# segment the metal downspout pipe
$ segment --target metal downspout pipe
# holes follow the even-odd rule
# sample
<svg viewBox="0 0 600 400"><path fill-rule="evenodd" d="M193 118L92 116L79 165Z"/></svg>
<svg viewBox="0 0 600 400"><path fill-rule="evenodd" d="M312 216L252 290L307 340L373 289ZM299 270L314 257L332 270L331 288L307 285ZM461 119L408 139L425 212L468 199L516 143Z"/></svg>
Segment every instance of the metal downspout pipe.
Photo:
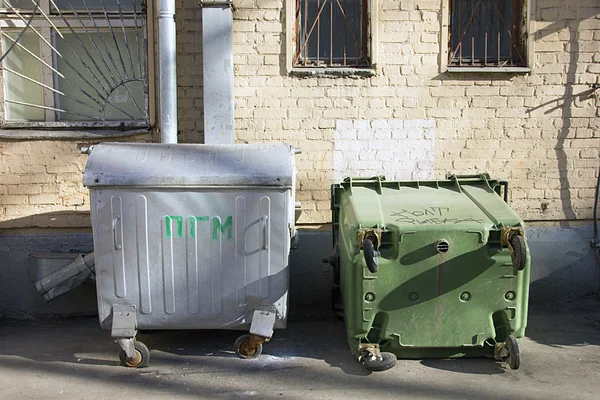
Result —
<svg viewBox="0 0 600 400"><path fill-rule="evenodd" d="M232 0L201 0L202 10L203 91L204 127L204 144L234 144L234 97L233 93L234 85L233 56L233 23Z"/></svg>
<svg viewBox="0 0 600 400"><path fill-rule="evenodd" d="M159 79L160 137L160 143L177 143L177 135L178 131L177 122L177 83L176 60L176 37L175 14L175 0L161 0L154 2L158 7L157 13L159 21L159 29L158 33L159 51L158 75Z"/></svg>

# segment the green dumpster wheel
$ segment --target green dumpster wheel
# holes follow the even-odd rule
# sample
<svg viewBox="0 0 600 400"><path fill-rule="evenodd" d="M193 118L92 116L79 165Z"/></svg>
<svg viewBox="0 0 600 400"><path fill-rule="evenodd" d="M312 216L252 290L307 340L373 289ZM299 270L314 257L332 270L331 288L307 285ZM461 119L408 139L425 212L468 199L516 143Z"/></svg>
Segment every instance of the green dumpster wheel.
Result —
<svg viewBox="0 0 600 400"><path fill-rule="evenodd" d="M133 368L142 368L147 367L150 359L150 353L148 347L143 343L139 341L135 341L134 345L135 351L135 360L128 360L127 357L126 352L122 349L119 355L120 361L122 366Z"/></svg>
<svg viewBox="0 0 600 400"><path fill-rule="evenodd" d="M520 365L520 349L517 340L515 336L509 335L506 339L505 343L505 347L508 352L508 356L504 357L504 361L508 364L511 369L515 370L519 369Z"/></svg>
<svg viewBox="0 0 600 400"><path fill-rule="evenodd" d="M396 356L392 353L386 352L382 352L380 358L374 357L364 357L361 361L365 369L369 370L374 372L383 371L393 368L396 364L397 360Z"/></svg>
<svg viewBox="0 0 600 400"><path fill-rule="evenodd" d="M237 338L234 344L234 348L236 353L240 358L249 359L254 359L258 357L262 354L263 347L262 343L259 344L253 354L249 354L245 351L245 347L249 344L250 334L244 334Z"/></svg>
<svg viewBox="0 0 600 400"><path fill-rule="evenodd" d="M371 239L365 239L363 242L363 252L365 261L370 272L375 273L378 271L378 266L374 252L374 245Z"/></svg>
<svg viewBox="0 0 600 400"><path fill-rule="evenodd" d="M526 263L526 247L525 242L523 236L519 235L514 235L509 239L514 251L512 252L511 257L513 265L519 270L524 270Z"/></svg>

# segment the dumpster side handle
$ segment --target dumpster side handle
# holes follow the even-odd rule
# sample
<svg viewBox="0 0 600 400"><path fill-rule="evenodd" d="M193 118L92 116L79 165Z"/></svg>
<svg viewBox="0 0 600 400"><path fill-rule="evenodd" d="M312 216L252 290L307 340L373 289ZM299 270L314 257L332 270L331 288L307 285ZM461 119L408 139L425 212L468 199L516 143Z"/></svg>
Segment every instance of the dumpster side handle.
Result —
<svg viewBox="0 0 600 400"><path fill-rule="evenodd" d="M118 214L114 216L112 225L113 237L114 248L117 250L121 250L122 246L118 242L118 234L117 227L119 219L121 218L119 214Z"/></svg>
<svg viewBox="0 0 600 400"><path fill-rule="evenodd" d="M261 250L268 250L268 222L269 218L266 215L261 218L262 222L262 233L263 239L262 243Z"/></svg>

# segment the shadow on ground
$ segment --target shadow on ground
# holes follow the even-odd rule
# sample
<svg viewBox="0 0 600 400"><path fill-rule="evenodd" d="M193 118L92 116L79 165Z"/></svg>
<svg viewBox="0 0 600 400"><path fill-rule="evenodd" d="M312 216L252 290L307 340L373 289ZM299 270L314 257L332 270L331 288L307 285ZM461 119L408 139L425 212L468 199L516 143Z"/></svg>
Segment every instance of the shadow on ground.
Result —
<svg viewBox="0 0 600 400"><path fill-rule="evenodd" d="M596 295L592 294L589 298L577 302L565 303L554 305L531 307L526 334L528 338L541 344L552 347L591 345L600 346L600 302L596 300Z"/></svg>
<svg viewBox="0 0 600 400"><path fill-rule="evenodd" d="M448 371L457 373L481 375L489 375L505 373L506 369L501 363L491 359L479 358L477 359L429 359L420 361L421 364L430 368Z"/></svg>
<svg viewBox="0 0 600 400"><path fill-rule="evenodd" d="M58 383L65 379L82 381L92 386L109 384L113 390L147 391L168 396L191 395L205 397L247 397L259 392L262 399L279 399L285 393L291 396L297 392L320 397L319 393L332 390L362 390L367 386L371 396L426 396L432 398L455 398L478 397L477 388L408 383L399 379L390 371L370 376L352 357L346 343L343 322L338 320L307 321L293 323L284 331L277 331L271 342L266 345L262 357L255 360L241 360L236 357L230 347L240 332L230 331L162 331L140 334L139 339L147 343L152 351L151 367L143 369L129 369L118 366L118 346L111 341L108 333L99 328L95 319L83 318L72 318L64 320L35 322L7 321L0 326L0 379L7 371L18 376L32 373ZM309 359L324 360L328 364L316 363ZM371 385L372 379L376 379L377 385ZM493 395L486 398L502 398Z"/></svg>
<svg viewBox="0 0 600 400"><path fill-rule="evenodd" d="M585 369L587 364L596 362L600 337L598 322L600 302L590 301L556 309L532 309L527 338L524 342L524 367L518 371L506 370L504 364L487 359L433 360L399 360L397 366L390 371L370 374L357 363L348 348L343 321L331 318L290 321L286 330L276 331L272 341L265 344L262 356L255 360L241 360L235 356L232 345L242 331L157 331L139 333L138 338L150 347L152 358L149 368L129 369L118 366L119 347L112 341L108 332L101 329L96 318L75 318L39 321L0 320L0 385L8 390L23 390L17 393L30 393L47 384L50 392L54 384L64 387L89 387L108 396L141 396L151 393L157 396L171 396L188 395L205 398L226 397L233 398L255 396L266 399L325 397L330 398L354 398L367 395L371 397L483 398L498 399L519 395L526 385L509 385L525 378L538 391L533 398L543 398L554 392L555 388L547 386L548 382L577 386L579 380L592 379L587 375L598 368ZM483 385L468 384L484 376L487 383ZM563 358L565 365L551 367L557 360ZM545 346L557 347L552 352L544 350ZM586 391L581 398L593 398ZM495 389L499 384L504 388L500 392ZM23 378L24 386L15 382ZM565 373L573 375L560 380Z"/></svg>

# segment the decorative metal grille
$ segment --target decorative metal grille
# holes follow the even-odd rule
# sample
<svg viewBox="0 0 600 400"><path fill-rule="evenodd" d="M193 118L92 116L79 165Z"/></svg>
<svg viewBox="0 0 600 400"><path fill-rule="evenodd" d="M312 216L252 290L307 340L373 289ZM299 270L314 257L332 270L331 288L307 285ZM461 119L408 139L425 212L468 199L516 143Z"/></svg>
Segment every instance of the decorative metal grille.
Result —
<svg viewBox="0 0 600 400"><path fill-rule="evenodd" d="M524 0L450 0L450 42L449 65L460 66L526 66L524 30L525 12Z"/></svg>
<svg viewBox="0 0 600 400"><path fill-rule="evenodd" d="M2 63L4 88L4 127L117 127L125 129L149 126L148 105L146 10L145 1L137 0L1 0L2 11L0 24L2 52L5 56Z"/></svg>
<svg viewBox="0 0 600 400"><path fill-rule="evenodd" d="M297 66L311 66L315 67L332 66L344 66L351 67L368 66L370 62L368 55L368 0L296 0L296 17L295 21L296 43L296 51L293 64Z"/></svg>

